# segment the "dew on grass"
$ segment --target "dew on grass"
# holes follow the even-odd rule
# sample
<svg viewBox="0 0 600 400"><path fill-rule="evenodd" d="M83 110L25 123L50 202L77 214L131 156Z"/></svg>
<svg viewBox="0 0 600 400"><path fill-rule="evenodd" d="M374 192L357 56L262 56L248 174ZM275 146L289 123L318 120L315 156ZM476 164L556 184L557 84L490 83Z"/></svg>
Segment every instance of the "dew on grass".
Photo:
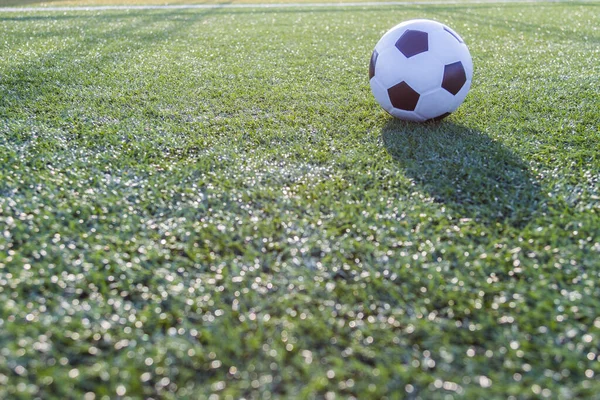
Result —
<svg viewBox="0 0 600 400"><path fill-rule="evenodd" d="M467 337L478 369L484 369L476 358L485 354L485 365L498 365L500 359L508 359L523 378L536 369L523 363L525 343L566 343L571 351L562 358L590 363L572 372L593 379L594 335L588 328L598 327L586 299L594 298L592 267L577 264L582 252L598 247L590 226L569 225L562 236L554 218L539 218L547 233L517 232L509 226L487 228L435 201L388 160L365 161L360 132L340 119L317 121L328 129L307 127L301 110L279 113L253 104L245 118L243 105L220 113L211 102L211 77L229 76L261 82L260 70L276 64L269 83L287 85L283 66L296 79L310 72L306 62L289 64L307 49L298 41L282 56L258 61L261 46L276 46L275 40L262 41L251 57L260 68L248 71L211 71L202 46L190 46L187 37L169 32L173 46L186 46L185 56L172 48L166 58L159 43L142 58L141 32L160 37L157 22L137 32L108 58L103 49L110 37L94 43L93 58L104 59L99 73L112 71L129 82L90 90L99 98L86 104L84 87L64 92L67 99L83 100L81 107L65 106L69 123L55 123L41 115L35 122L10 118L17 123L1 133L21 129L23 141L10 146L16 157L0 198L0 215L10 234L0 237L0 250L13 249L0 263L0 296L7 313L0 320L4 327L21 319L48 336L18 350L2 349L2 357L40 357L28 351L49 351L66 368L55 375L70 371L76 359L59 357L64 341L84 358L96 361L98 371L118 361L132 368L154 368L140 374L159 395L183 389L171 367L206 372L217 359L223 366L210 384L235 388L245 382L265 391L271 379L281 388L281 375L299 373L276 358L284 354L304 361L303 350L310 351L316 374L333 377L328 390L366 390L361 381L382 382L361 367L374 358L364 348L385 346L385 361L408 373L427 368L437 390L456 388L437 371L453 371L459 379L466 347L460 338ZM299 93L285 108L305 105L312 115L335 115L330 95L353 63L343 53L356 57L347 44L325 61L336 77L321 71L329 93ZM542 178L554 196L580 212L593 205L593 178L569 185L560 182L567 167L585 175L582 169L568 163ZM191 85L204 82L190 103L183 83L169 82L169 91L182 95L159 103L149 98L154 90L166 95L157 81L143 82L143 75L166 76L160 65L188 69ZM309 48L317 50L327 43L327 35L317 36L318 28L283 24L313 35ZM267 344L268 363L249 366L246 360ZM472 382L487 389L485 379L494 380L494 388L504 383L490 375L476 375ZM512 35L507 46L521 55L523 39ZM235 48L241 53L253 38L238 36ZM503 350L482 345L499 337L505 339ZM348 370L337 367L336 350L348 359ZM222 43L225 34L218 29L204 38ZM133 100L149 107L149 115L138 114ZM282 336L285 328L287 341L279 347L268 338ZM38 51L30 47L19 57L39 58ZM234 362L241 380L227 379ZM76 41L71 39L52 45L53 52ZM229 56L214 45L213 60ZM412 393L424 390L418 383L403 386ZM545 46L535 57L553 53L556 47ZM453 358L442 352L439 345L458 351ZM502 68L510 66L512 55L503 53ZM130 87L139 94L118 101ZM50 58L41 66L55 69L56 58ZM331 19L330 30L349 24ZM233 86L225 80L224 104ZM245 145L238 143L235 131L244 132ZM265 16L253 15L252 23L260 25ZM250 90L238 98L257 100ZM126 387L109 383L113 394ZM33 296L47 299L46 304L34 304ZM131 18L138 26L146 20L139 16ZM244 349L231 345L243 337ZM103 30L91 23L92 36ZM524 88L518 74L514 88ZM316 99L312 104L303 101L303 95ZM201 107L205 117L192 117ZM354 114L343 114L346 120L355 121ZM111 374L95 374L108 382ZM323 101L328 108L313 112ZM521 248L518 257L508 249ZM90 130L81 136L78 126ZM87 63L83 53L78 67ZM477 46L492 46L484 39ZM535 299L534 293L551 293Z"/></svg>

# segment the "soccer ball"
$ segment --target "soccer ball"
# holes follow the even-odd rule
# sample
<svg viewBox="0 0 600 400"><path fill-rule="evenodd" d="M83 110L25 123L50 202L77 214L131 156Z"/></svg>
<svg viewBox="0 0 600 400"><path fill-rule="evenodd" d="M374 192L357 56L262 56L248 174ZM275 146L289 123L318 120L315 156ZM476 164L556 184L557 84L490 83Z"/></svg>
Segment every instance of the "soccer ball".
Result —
<svg viewBox="0 0 600 400"><path fill-rule="evenodd" d="M473 70L472 60L468 49L463 40L455 31L440 23L431 20L419 19L403 22L389 30L378 42L371 56L369 69L370 87L377 102L391 115L400 119L414 121L440 120L458 108L465 98L470 88Z"/></svg>

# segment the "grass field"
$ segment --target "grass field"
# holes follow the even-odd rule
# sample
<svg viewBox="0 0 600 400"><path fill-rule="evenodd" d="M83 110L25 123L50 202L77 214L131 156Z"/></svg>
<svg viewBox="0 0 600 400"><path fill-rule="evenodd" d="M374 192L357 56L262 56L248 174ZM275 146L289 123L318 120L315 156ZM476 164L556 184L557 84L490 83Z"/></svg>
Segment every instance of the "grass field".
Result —
<svg viewBox="0 0 600 400"><path fill-rule="evenodd" d="M487 398L600 398L600 285L600 2L573 3L428 5L331 8L32 12L0 13L0 398L259 398ZM465 38L476 66L471 92L458 111L439 124L418 125L393 121L374 101L368 85L368 61L374 45L385 31L402 20L420 17L447 23Z"/></svg>
<svg viewBox="0 0 600 400"><path fill-rule="evenodd" d="M284 1L278 0L268 0L264 1L260 0L0 0L0 7L22 7L26 8L37 7L43 8L62 7L115 6L122 6L135 7L152 5L155 6L178 6L199 5L221 5L250 4L283 4L300 3L304 4L325 3L339 4L350 3L355 3L357 0L288 0ZM402 3L405 2L409 3L413 0L385 0L385 1ZM370 3L381 2L381 0L361 0ZM454 2L469 1L471 0L453 0ZM443 3L445 0L432 0ZM518 0L503 0L506 1L520 1Z"/></svg>
<svg viewBox="0 0 600 400"><path fill-rule="evenodd" d="M443 5L445 3L463 3L467 4L477 2L501 4L502 3L544 2L557 0L359 0L361 1L353 0L0 0L0 7L19 8L45 8L49 9L59 7L94 7L101 6L132 7L159 6L176 7L185 8L189 6L212 6L216 5L225 6L253 4L260 6L265 4L274 5L280 5L285 4L288 6L298 4L308 5L323 4L336 5L362 3L369 3L373 4L378 3L406 3L414 5L418 3L430 3L434 4L439 3ZM578 0L579 3L594 2L598 0ZM568 0L558 0L561 1L570 1Z"/></svg>

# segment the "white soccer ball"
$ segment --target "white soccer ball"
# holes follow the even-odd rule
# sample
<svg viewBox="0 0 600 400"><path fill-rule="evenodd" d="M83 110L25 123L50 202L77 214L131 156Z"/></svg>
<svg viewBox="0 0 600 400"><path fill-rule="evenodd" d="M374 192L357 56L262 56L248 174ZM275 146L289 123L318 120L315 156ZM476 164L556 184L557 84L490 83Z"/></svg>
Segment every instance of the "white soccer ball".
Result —
<svg viewBox="0 0 600 400"><path fill-rule="evenodd" d="M375 47L370 62L369 73L371 90L376 100L389 114L400 119L414 121L440 120L456 110L464 100L470 88L473 71L473 64L469 51L462 38L454 31L445 25L431 20L419 19L404 22L394 27L384 34Z"/></svg>

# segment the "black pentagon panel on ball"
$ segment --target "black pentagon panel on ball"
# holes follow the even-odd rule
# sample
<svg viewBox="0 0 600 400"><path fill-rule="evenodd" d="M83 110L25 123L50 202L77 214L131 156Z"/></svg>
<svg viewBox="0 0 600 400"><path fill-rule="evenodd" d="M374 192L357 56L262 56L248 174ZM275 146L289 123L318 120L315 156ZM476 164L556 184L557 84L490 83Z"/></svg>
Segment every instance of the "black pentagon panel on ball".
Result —
<svg viewBox="0 0 600 400"><path fill-rule="evenodd" d="M397 41L395 45L398 50L403 53L405 57L409 58L418 54L428 51L428 35L426 31L410 30L405 31Z"/></svg>
<svg viewBox="0 0 600 400"><path fill-rule="evenodd" d="M370 61L369 70L369 79L373 78L373 77L375 74L375 68L378 56L378 52L375 50L374 50L371 57Z"/></svg>
<svg viewBox="0 0 600 400"><path fill-rule="evenodd" d="M460 91L466 82L466 74L463 66L461 61L446 65L444 68L444 73L442 83L442 88L443 88L452 94L455 95Z"/></svg>
<svg viewBox="0 0 600 400"><path fill-rule="evenodd" d="M391 102L394 107L401 110L410 111L414 111L417 105L420 95L404 81L400 83L393 86L388 89L388 94Z"/></svg>

